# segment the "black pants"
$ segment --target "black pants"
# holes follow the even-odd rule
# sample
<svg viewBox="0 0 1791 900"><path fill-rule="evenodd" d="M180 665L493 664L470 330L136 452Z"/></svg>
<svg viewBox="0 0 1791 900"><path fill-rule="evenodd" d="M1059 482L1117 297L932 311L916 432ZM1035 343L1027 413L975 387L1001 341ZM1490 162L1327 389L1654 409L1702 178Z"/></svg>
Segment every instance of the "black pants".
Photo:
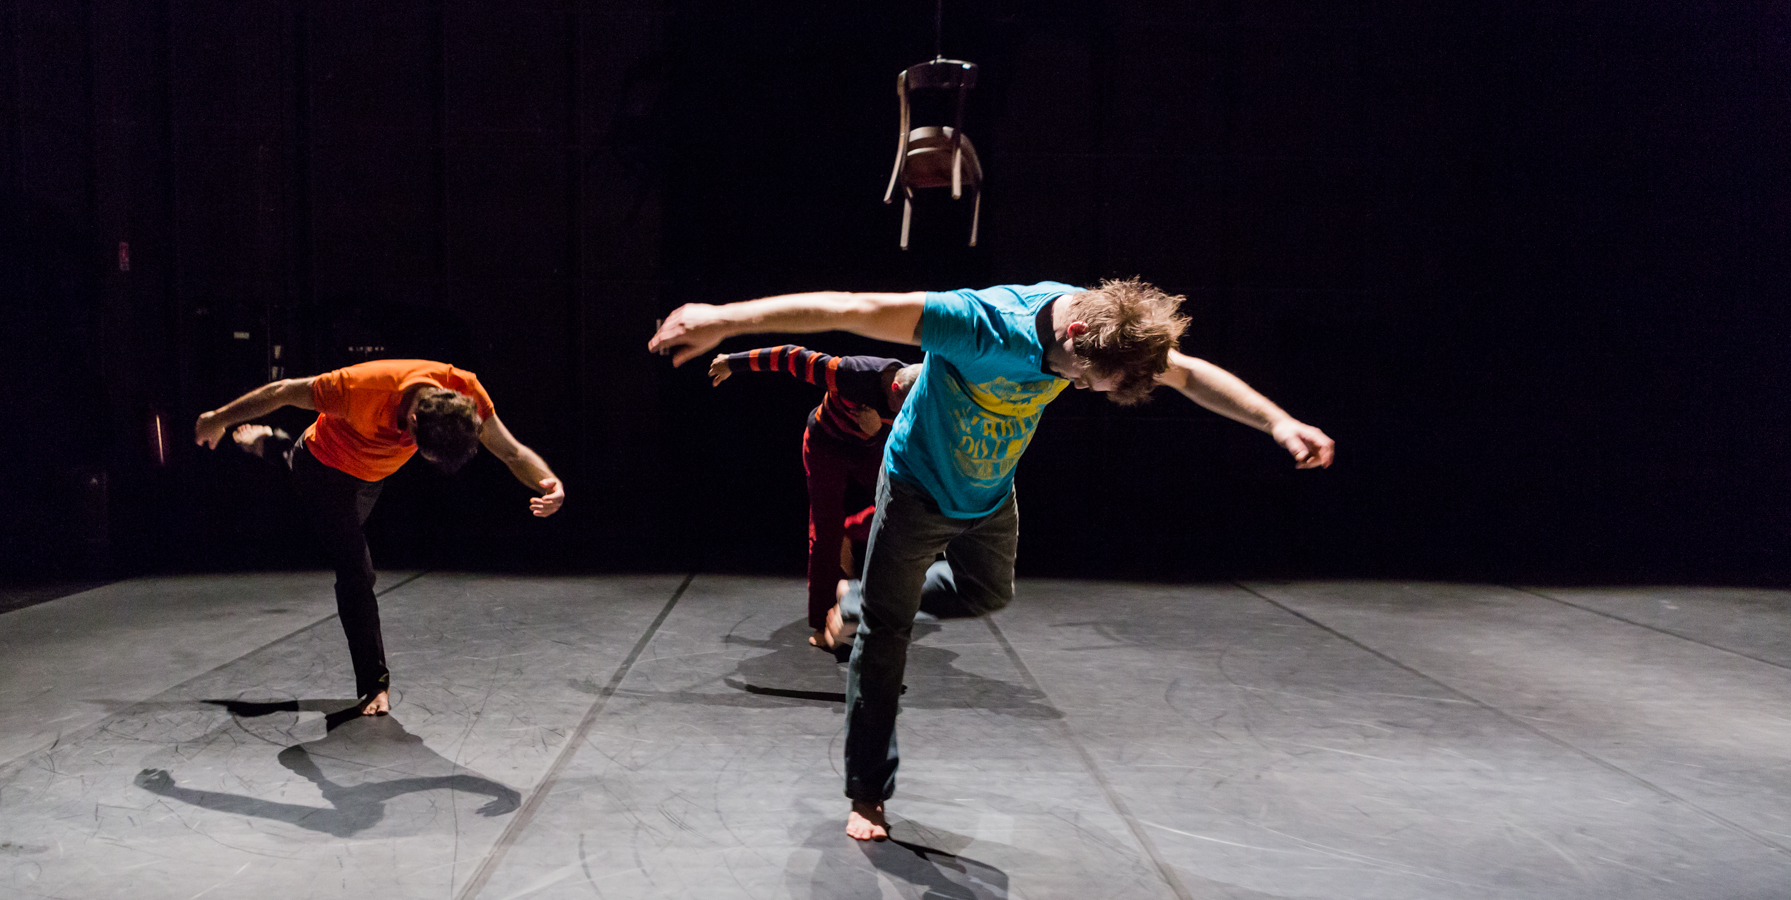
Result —
<svg viewBox="0 0 1791 900"><path fill-rule="evenodd" d="M300 441L291 451L290 462L295 489L336 573L335 591L341 623L347 636L359 697L368 698L389 687L390 677L387 669L374 586L376 579L363 527L381 492L382 482L366 482L317 461Z"/></svg>

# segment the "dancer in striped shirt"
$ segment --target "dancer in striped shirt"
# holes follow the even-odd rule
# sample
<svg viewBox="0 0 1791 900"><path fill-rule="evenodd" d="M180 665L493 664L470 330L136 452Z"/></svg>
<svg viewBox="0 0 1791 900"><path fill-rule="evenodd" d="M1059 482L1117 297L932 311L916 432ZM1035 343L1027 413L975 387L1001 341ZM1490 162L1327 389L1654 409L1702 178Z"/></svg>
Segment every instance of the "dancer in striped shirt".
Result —
<svg viewBox="0 0 1791 900"><path fill-rule="evenodd" d="M842 544L853 524L868 533L870 510L847 510L847 493L851 485L861 486L867 496L874 492L889 427L921 368L892 358L865 356L835 357L792 344L715 356L708 371L716 387L736 372L781 372L826 389L820 404L810 412L803 440L803 457L809 496L808 624L815 633L809 643L830 651L850 645L829 638L828 615L836 606L838 585L844 577Z"/></svg>

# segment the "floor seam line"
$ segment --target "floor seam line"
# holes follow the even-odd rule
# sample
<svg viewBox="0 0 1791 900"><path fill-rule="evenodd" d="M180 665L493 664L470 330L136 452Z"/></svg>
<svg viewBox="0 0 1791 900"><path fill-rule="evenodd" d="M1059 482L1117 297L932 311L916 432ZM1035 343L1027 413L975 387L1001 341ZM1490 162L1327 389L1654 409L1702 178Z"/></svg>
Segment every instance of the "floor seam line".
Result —
<svg viewBox="0 0 1791 900"><path fill-rule="evenodd" d="M1513 585L1507 585L1510 590L1543 599L1575 609L1655 632L1711 649L1731 654L1751 661L1786 670L1791 671L1791 666L1754 656L1744 652L1705 641L1658 626L1632 620L1615 614L1582 605L1535 590Z"/></svg>
<svg viewBox="0 0 1791 900"><path fill-rule="evenodd" d="M1154 843L1108 781L1104 774L1069 726L1068 719L1050 698L1013 646L995 623L992 617L984 616L983 621L1030 687L1042 696L1050 708L1059 712L1058 727L1113 809L1125 823L1157 870L1163 881L1180 900L1194 900L1192 896L1160 854Z"/></svg>
<svg viewBox="0 0 1791 900"><path fill-rule="evenodd" d="M483 890L510 848L519 838L556 784L558 779L588 735L596 720L694 579L696 572L686 576L619 666L567 740L547 770L481 861L462 889L453 895L459 900L470 900Z"/></svg>
<svg viewBox="0 0 1791 900"><path fill-rule="evenodd" d="M106 723L129 713L137 707L169 692L175 691L280 643L338 617L340 613L332 613L302 626L209 669L160 690L148 697L130 704L98 721L68 734L60 734L49 743L0 762L0 771L33 756L52 750L67 739L74 740L84 737L93 729L103 727ZM424 570L375 594L379 598L429 574L434 570Z"/></svg>
<svg viewBox="0 0 1791 900"><path fill-rule="evenodd" d="M1231 582L1237 587L1273 606L1369 653L1386 662L1436 685L1447 691L1497 715L1521 728L1625 778L1664 798L1683 805L1713 821L1782 854L1791 855L1791 849L1765 837L1704 807L1570 742L1536 726L1515 715L1368 645L1316 619L1273 599L1241 582Z"/></svg>

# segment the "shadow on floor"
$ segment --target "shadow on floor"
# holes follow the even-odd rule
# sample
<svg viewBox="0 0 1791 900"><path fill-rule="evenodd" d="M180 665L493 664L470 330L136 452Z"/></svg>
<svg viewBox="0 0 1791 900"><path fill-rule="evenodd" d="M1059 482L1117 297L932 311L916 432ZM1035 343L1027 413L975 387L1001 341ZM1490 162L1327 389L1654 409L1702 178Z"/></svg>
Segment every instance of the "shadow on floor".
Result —
<svg viewBox="0 0 1791 900"><path fill-rule="evenodd" d="M771 708L803 703L843 705L844 668L806 641L810 633L805 620L796 620L760 640L729 633L724 639L727 644L771 651L739 661L734 671L717 679L733 690L725 693L708 693L692 690L659 692L618 690L617 695L653 702L730 707ZM1040 691L1024 686L957 669L958 652L921 644L923 638L941 630L938 624L917 620L905 672L904 707L919 709L974 709L1022 718L1057 719L1063 716ZM589 680L570 682L571 688L597 695L602 689Z"/></svg>
<svg viewBox="0 0 1791 900"><path fill-rule="evenodd" d="M227 708L238 721L283 713L335 709L325 716L326 732L324 739L286 746L275 757L282 767L312 783L330 806L325 808L264 800L258 797L181 787L167 769L142 769L133 781L138 787L163 797L218 812L283 822L338 837L350 837L367 831L387 817L387 802L408 795L441 790L491 797L476 813L490 818L517 810L521 797L516 790L463 768L429 749L420 737L408 733L394 716L360 716L352 701L294 701L263 703L239 701L204 701ZM390 778L391 773L408 773L410 777ZM272 794L282 785L268 785Z"/></svg>
<svg viewBox="0 0 1791 900"><path fill-rule="evenodd" d="M1009 894L1008 873L977 860L948 851L940 846L968 847L970 839L936 830L917 831L898 820L892 827L892 839L886 842L858 842L844 836L842 823L834 820L816 828L805 845L821 854L812 872L791 873L790 895L813 900L891 896L885 889L894 887L896 896L923 898L927 900L1006 900Z"/></svg>

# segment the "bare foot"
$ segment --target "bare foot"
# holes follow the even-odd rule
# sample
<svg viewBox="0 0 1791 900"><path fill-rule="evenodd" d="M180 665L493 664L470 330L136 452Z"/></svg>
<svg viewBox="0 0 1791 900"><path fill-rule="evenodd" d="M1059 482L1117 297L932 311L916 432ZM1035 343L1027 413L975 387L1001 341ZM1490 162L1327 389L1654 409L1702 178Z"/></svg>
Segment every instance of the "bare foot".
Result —
<svg viewBox="0 0 1791 900"><path fill-rule="evenodd" d="M267 425L245 424L237 428L232 434L233 439L240 449L253 455L259 456L262 446L267 438L274 434L274 429Z"/></svg>
<svg viewBox="0 0 1791 900"><path fill-rule="evenodd" d="M860 841L883 841L888 839L888 829L882 803L873 804L862 801L853 801L846 828L848 836Z"/></svg>
<svg viewBox="0 0 1791 900"><path fill-rule="evenodd" d="M388 714L390 710L388 691L381 691L370 700L366 704L361 710L362 715L371 716Z"/></svg>
<svg viewBox="0 0 1791 900"><path fill-rule="evenodd" d="M237 428L232 434L233 441L246 453L259 457L266 458L266 447L269 439L289 440L287 433L282 430L259 424L245 424Z"/></svg>

